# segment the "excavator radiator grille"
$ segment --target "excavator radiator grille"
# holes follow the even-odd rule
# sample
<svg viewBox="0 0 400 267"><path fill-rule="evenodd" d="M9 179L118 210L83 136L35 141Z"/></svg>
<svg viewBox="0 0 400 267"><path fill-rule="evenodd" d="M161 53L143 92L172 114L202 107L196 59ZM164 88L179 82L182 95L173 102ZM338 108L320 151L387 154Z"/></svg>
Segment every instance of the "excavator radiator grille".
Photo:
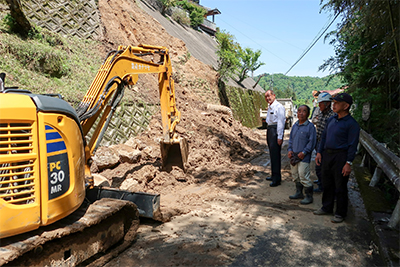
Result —
<svg viewBox="0 0 400 267"><path fill-rule="evenodd" d="M33 203L35 202L35 187L34 182L35 176L34 163L36 159L36 155L33 151L32 124L30 123L0 123L0 157L2 158L0 166L0 198L11 204L19 205Z"/></svg>

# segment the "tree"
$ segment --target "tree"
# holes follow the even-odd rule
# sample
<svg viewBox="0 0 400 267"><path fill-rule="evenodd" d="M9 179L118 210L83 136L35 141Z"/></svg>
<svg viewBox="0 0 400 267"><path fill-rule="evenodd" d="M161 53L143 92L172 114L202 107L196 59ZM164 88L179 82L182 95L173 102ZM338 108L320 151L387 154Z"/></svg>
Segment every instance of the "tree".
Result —
<svg viewBox="0 0 400 267"><path fill-rule="evenodd" d="M161 13L163 15L165 15L166 10L167 10L172 7L175 6L176 0L160 0L161 4L162 4L162 8Z"/></svg>
<svg viewBox="0 0 400 267"><path fill-rule="evenodd" d="M19 34L24 37L27 37L30 32L34 29L29 21L25 16L22 10L22 8L20 0L7 0L7 3L10 9L11 17L9 20L8 25L10 26L10 30Z"/></svg>
<svg viewBox="0 0 400 267"><path fill-rule="evenodd" d="M218 67L217 71L219 75L219 79L226 81L230 78L234 77L237 72L240 62L240 61L237 55L237 51L240 47L239 44L234 41L234 36L224 31L217 31L216 37L218 44L216 53L218 57Z"/></svg>
<svg viewBox="0 0 400 267"><path fill-rule="evenodd" d="M238 73L239 79L239 83L243 81L243 80L248 77L247 72L251 71L253 77L253 72L263 65L265 65L265 63L257 61L261 55L261 50L254 51L250 48L245 48L244 50L240 48L238 51L240 62L239 75Z"/></svg>
<svg viewBox="0 0 400 267"><path fill-rule="evenodd" d="M319 69L328 69L343 77L348 86L348 90L353 96L357 104L353 115L359 122L362 128L371 133L378 141L387 143L394 152L400 153L399 137L400 123L400 60L399 56L400 26L400 1L396 0L379 1L369 0L329 0L324 3L322 9L332 10L336 14L341 14L342 20L338 25L336 30L330 33L326 37L335 48L335 56L330 57ZM371 103L371 117L367 122L361 119L363 103Z"/></svg>

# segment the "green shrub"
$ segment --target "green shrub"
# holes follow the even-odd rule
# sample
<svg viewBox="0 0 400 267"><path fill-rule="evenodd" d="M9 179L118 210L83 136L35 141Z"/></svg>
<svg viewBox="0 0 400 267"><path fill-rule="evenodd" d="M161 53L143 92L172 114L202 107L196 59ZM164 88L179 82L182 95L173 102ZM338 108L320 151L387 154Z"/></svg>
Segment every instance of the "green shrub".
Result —
<svg viewBox="0 0 400 267"><path fill-rule="evenodd" d="M15 32L16 27L17 27L15 19L9 14L7 14L3 17L1 25L2 23L2 28L9 32Z"/></svg>
<svg viewBox="0 0 400 267"><path fill-rule="evenodd" d="M67 63L68 56L66 52L59 49L55 49L48 45L44 44L40 42L30 40L26 42L15 42L11 39L7 39L2 41L2 50L6 51L12 55L25 67L31 70L37 71L50 76L51 77L60 77L64 75L68 74L69 70Z"/></svg>
<svg viewBox="0 0 400 267"><path fill-rule="evenodd" d="M105 56L103 50L99 48L99 43L91 40L81 40L75 37L71 37L65 38L56 33L49 33L44 30L40 30L41 34L32 36L27 39L15 34L10 34L6 32L1 27L0 56L0 71L7 73L6 86L15 86L20 88L29 90L33 93L57 93L62 95L66 100L72 104L79 103L93 80ZM127 94L127 98L134 99Z"/></svg>
<svg viewBox="0 0 400 267"><path fill-rule="evenodd" d="M185 11L181 9L178 9L172 13L172 19L177 22L184 25L189 26L190 26L191 22L190 18L188 17L186 12Z"/></svg>
<svg viewBox="0 0 400 267"><path fill-rule="evenodd" d="M184 1L178 1L176 2L176 6L180 6L181 7L189 12L190 21L190 25L194 28L198 27L199 25L203 23L204 17L207 11L202 7L195 4L191 3L186 0L182 0Z"/></svg>

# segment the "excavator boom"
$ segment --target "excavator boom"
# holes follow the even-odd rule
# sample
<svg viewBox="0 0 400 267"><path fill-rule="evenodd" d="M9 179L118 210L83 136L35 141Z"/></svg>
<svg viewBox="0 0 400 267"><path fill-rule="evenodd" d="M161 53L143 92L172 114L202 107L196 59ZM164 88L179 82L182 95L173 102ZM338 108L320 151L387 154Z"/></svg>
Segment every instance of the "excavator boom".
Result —
<svg viewBox="0 0 400 267"><path fill-rule="evenodd" d="M158 46L140 45L138 47L128 46L120 46L117 51L110 52L98 72L89 89L77 109L84 135L87 135L89 131L93 126L97 118L100 117L100 121L96 127L94 133L89 141L87 158L91 157L101 141L102 137L110 119L123 94L123 87L126 85L134 85L138 80L138 74L154 73L158 73L158 78L162 123L163 133L160 145L161 147L163 166L169 163L174 162L184 169L187 158L187 141L177 136L175 132L175 127L179 123L181 115L176 106L175 97L174 82L172 78L172 67L167 48ZM111 105L105 105L111 100ZM171 150L171 156L168 155ZM157 63L154 59L158 59Z"/></svg>

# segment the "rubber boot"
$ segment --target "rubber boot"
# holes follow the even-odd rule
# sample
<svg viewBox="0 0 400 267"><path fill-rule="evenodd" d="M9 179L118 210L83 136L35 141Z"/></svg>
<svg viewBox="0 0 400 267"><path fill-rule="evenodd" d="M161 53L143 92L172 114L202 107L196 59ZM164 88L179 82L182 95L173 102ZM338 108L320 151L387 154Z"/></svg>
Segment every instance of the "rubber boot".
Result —
<svg viewBox="0 0 400 267"><path fill-rule="evenodd" d="M296 193L293 195L289 196L290 199L299 199L304 197L302 190L303 192L303 186L300 182L296 182Z"/></svg>
<svg viewBox="0 0 400 267"><path fill-rule="evenodd" d="M305 192L306 196L301 202L300 200L300 204L311 204L313 201L313 186L305 188Z"/></svg>

